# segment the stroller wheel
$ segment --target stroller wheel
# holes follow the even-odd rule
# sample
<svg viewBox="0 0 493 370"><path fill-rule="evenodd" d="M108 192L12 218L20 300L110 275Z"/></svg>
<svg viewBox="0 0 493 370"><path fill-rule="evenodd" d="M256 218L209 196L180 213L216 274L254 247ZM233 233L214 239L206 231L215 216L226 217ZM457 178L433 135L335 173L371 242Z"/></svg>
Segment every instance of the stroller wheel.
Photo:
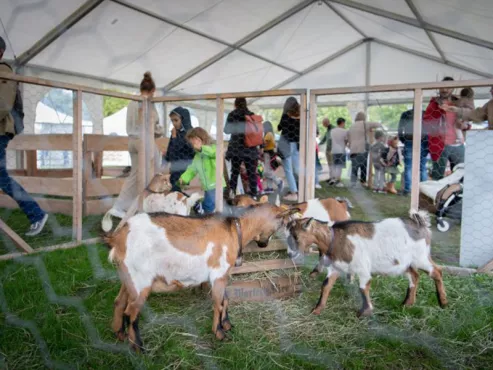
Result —
<svg viewBox="0 0 493 370"><path fill-rule="evenodd" d="M450 223L447 221L442 219L440 220L441 219L437 220L437 227L438 231L443 232L447 232L450 228Z"/></svg>

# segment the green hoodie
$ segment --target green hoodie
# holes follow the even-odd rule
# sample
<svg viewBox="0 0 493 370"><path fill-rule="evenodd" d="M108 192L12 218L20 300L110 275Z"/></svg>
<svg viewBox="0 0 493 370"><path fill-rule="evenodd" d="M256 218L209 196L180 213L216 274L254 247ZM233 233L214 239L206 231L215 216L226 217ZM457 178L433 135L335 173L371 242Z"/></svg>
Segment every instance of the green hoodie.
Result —
<svg viewBox="0 0 493 370"><path fill-rule="evenodd" d="M180 178L183 183L189 184L198 173L203 190L206 191L212 190L216 188L216 145L203 145L200 152L196 152L192 162L188 167L186 171L182 174ZM223 178L222 188L226 186Z"/></svg>

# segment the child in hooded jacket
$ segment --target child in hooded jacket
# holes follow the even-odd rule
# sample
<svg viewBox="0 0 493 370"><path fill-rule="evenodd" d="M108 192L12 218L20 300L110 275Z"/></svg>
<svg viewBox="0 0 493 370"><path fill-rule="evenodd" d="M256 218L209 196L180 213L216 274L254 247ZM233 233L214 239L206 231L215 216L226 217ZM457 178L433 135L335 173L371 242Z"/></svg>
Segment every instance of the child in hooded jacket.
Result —
<svg viewBox="0 0 493 370"><path fill-rule="evenodd" d="M172 185L172 191L179 191L178 181L192 161L195 154L194 150L186 138L186 133L192 129L191 119L189 111L180 106L173 109L169 115L173 125L173 129L165 157L166 162L170 162L170 181Z"/></svg>
<svg viewBox="0 0 493 370"><path fill-rule="evenodd" d="M184 173L180 176L179 181L180 185L187 185L198 175L204 195L202 203L202 209L205 214L213 213L215 209L216 170L216 147L212 139L204 129L199 127L191 129L187 134L186 138L193 148L195 152L193 160ZM221 186L224 189L226 185L223 177Z"/></svg>
<svg viewBox="0 0 493 370"><path fill-rule="evenodd" d="M390 173L391 177L390 181L388 182L385 190L389 193L393 194L397 194L397 190L395 188L395 184L398 172L399 174L398 167L402 161L402 155L400 151L399 144L399 140L397 136L395 136L390 139L388 143L388 147L382 152L382 157L384 161L386 168L386 173Z"/></svg>

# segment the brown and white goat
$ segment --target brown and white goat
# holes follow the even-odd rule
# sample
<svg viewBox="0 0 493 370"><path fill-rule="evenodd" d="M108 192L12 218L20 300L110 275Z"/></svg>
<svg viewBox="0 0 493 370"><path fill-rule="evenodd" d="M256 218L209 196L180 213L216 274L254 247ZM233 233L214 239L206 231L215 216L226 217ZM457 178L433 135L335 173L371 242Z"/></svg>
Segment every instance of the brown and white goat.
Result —
<svg viewBox="0 0 493 370"><path fill-rule="evenodd" d="M373 307L370 298L369 293L372 274L397 275L405 274L409 279L409 285L403 305L414 305L420 270L426 271L435 282L439 304L442 308L448 304L443 284L441 268L436 265L431 258L430 253L431 230L428 214L422 211L417 212L411 211L409 219L390 218L377 222L346 221L329 226L325 223L316 221L312 218L292 221L288 227L290 234L288 241L288 253L290 257L295 259L311 245L316 244L323 253L324 263L327 267L327 277L323 283L320 299L313 311L314 314L320 314L326 303L331 290L340 273L358 274L363 306L358 315L371 315Z"/></svg>
<svg viewBox="0 0 493 370"><path fill-rule="evenodd" d="M330 226L337 222L345 221L350 219L350 214L348 210L352 205L350 201L346 198L327 198L323 199L313 199L300 203L280 206L287 208L295 208L299 209L299 218L314 218L315 220L328 223ZM247 195L237 195L231 202L232 205L241 207L264 203L268 202L268 198L265 194L257 201ZM323 268L322 257L322 253L319 248L319 262L315 267L310 274L311 278L317 276ZM289 235L286 231L286 237Z"/></svg>
<svg viewBox="0 0 493 370"><path fill-rule="evenodd" d="M270 204L247 208L238 218L224 217L218 214L201 217L187 217L165 214L138 214L129 219L127 224L115 233L105 238L110 247L109 260L117 264L122 286L119 294L115 301L114 317L112 327L118 338L125 339L125 326L128 322L128 335L134 349L143 349L138 328L139 313L148 296L152 291L167 292L199 285L207 281L211 284L214 310L213 325L212 329L217 339L223 339L226 333L231 327L227 312L228 300L225 294L230 268L234 266L243 246L260 234L260 239L267 239L278 229L287 223L289 215L297 210L285 210Z"/></svg>

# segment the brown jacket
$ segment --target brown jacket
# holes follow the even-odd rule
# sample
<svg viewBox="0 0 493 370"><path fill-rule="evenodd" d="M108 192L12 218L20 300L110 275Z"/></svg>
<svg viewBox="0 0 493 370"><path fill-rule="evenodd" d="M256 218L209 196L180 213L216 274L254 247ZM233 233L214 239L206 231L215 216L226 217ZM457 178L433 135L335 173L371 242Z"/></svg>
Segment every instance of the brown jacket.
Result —
<svg viewBox="0 0 493 370"><path fill-rule="evenodd" d="M0 135L5 135L8 133L15 134L14 121L11 112L12 108L14 104L16 95L17 83L14 81L0 79ZM0 63L0 73L13 73L9 66Z"/></svg>
<svg viewBox="0 0 493 370"><path fill-rule="evenodd" d="M486 120L488 121L488 129L493 130L493 98L484 105L485 106L474 109L466 108L460 108L458 114L459 118L463 119L465 121L482 122Z"/></svg>
<svg viewBox="0 0 493 370"><path fill-rule="evenodd" d="M367 122L359 121L355 121L349 129L348 132L348 143L351 154L360 153L365 153L365 134L366 136L366 142L371 145L370 134L370 130L382 127L381 123ZM366 127L366 133L365 130L365 125Z"/></svg>

